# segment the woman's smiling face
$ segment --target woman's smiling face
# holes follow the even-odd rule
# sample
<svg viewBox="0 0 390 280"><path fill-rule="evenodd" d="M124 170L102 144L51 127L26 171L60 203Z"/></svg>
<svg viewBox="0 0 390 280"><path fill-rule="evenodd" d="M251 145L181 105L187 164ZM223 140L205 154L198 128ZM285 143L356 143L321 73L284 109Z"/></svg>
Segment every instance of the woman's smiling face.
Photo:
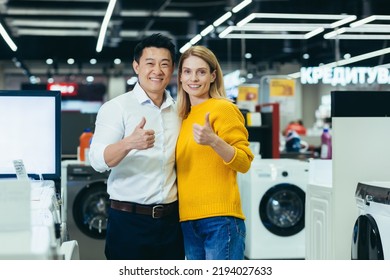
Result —
<svg viewBox="0 0 390 280"><path fill-rule="evenodd" d="M196 56L190 56L183 61L182 68L180 75L180 81L185 92L188 93L191 103L191 105L196 105L210 98L209 97L210 84L214 81L216 76L215 71L210 72L210 68L208 64L202 59Z"/></svg>

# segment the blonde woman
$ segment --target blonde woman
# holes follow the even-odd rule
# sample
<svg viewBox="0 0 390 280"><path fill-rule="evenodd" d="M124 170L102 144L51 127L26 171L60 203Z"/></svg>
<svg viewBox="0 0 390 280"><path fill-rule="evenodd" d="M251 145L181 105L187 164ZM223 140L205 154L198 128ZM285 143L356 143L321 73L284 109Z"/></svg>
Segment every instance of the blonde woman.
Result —
<svg viewBox="0 0 390 280"><path fill-rule="evenodd" d="M190 260L209 259L215 260L244 259L245 239L246 232L237 181L237 172L244 173L248 171L254 156L249 148L248 135L243 116L235 104L226 98L223 82L223 76L221 68L217 59L213 52L204 46L193 46L182 54L178 67L178 112L183 121L176 148L176 159L179 201L179 214L184 237L185 250L186 258Z"/></svg>

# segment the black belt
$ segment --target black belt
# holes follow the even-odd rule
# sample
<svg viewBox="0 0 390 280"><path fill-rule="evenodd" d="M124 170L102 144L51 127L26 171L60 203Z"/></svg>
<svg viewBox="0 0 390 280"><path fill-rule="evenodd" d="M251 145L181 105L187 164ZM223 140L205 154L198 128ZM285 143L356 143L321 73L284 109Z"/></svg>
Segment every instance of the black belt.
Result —
<svg viewBox="0 0 390 280"><path fill-rule="evenodd" d="M118 210L127 212L132 213L151 216L153 218L162 218L171 214L175 212L178 208L177 201L169 204L148 205L144 205L135 203L119 201L115 200L111 200L111 208Z"/></svg>

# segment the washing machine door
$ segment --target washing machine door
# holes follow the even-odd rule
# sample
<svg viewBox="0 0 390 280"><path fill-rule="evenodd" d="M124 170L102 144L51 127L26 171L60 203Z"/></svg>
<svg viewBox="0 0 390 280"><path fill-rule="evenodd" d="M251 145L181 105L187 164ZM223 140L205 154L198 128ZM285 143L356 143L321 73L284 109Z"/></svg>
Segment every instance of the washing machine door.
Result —
<svg viewBox="0 0 390 280"><path fill-rule="evenodd" d="M106 184L103 180L86 185L77 195L73 205L73 217L78 228L85 234L90 237L98 239L104 239L106 235L108 212L108 210L110 203Z"/></svg>
<svg viewBox="0 0 390 280"><path fill-rule="evenodd" d="M263 196L260 202L259 209L259 213L261 221L267 230L276 235L285 237L294 235L300 232L305 227L305 192L296 185L288 183L281 183L270 188Z"/></svg>
<svg viewBox="0 0 390 280"><path fill-rule="evenodd" d="M351 260L384 260L384 256L382 244L380 235L378 227L376 221L371 215L367 214L365 215L360 215L357 219L354 225L351 249Z"/></svg>

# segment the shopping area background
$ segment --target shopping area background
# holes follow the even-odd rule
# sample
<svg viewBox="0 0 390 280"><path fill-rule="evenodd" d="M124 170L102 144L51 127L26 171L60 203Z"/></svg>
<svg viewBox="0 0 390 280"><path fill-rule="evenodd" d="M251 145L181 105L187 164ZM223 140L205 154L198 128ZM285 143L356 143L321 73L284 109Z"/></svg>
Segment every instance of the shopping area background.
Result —
<svg viewBox="0 0 390 280"><path fill-rule="evenodd" d="M389 136L388 110L389 72L385 64L388 58L385 52L368 61L337 67L317 67L318 63L310 64L310 60L273 58L272 63L256 61L261 45L272 44L262 41L252 53L248 51L250 43L244 40L239 51L231 51L223 44L222 62L227 93L242 110L246 118L251 146L257 156L250 171L239 178L248 231L246 254L247 259L320 259L389 258L387 209L385 204L388 186L389 147L385 143ZM136 81L132 75L129 60L131 47L126 49L126 60L96 75L85 75L82 67L65 65L61 68L45 65L44 73L38 82L15 65L27 66L21 58L9 59L0 66L0 86L1 90L34 91L57 90L61 92L60 113L61 157L60 180L53 185L35 186L34 193L34 213L41 214L42 206L55 210L43 211L49 217L55 217L55 225L64 224L60 229L56 228L53 242L48 238L42 246L51 250L31 254L24 252L26 258L54 258L51 246L64 245L65 258L102 259L105 233L108 198L105 188L108 174L97 173L89 166L87 156L83 161L82 154L89 146L79 139L87 128L93 133L97 111L104 102L130 90ZM338 48L337 40L318 51L312 53L312 58L331 49L331 60L319 62L331 62L337 59L347 59L348 49ZM286 40L280 52L285 57L296 45L293 40ZM367 252L367 246L362 237L376 237L375 250ZM369 49L367 45L357 44L365 51L385 50L386 41L382 40L381 47ZM176 97L176 75L167 89ZM35 124L30 124L30 136L36 136ZM7 131L10 125L1 123L1 131ZM39 105L33 100L26 110ZM7 208L3 218L8 221L7 216L11 208ZM59 193L63 203L55 204ZM303 43L301 56L307 54ZM295 126L300 121L304 128ZM229 56L241 58L229 60ZM15 247L11 247L11 252L15 254ZM294 73L301 77L291 78ZM214 43L206 40L200 43ZM365 15L369 9L363 8ZM28 209L22 209L28 215Z"/></svg>

